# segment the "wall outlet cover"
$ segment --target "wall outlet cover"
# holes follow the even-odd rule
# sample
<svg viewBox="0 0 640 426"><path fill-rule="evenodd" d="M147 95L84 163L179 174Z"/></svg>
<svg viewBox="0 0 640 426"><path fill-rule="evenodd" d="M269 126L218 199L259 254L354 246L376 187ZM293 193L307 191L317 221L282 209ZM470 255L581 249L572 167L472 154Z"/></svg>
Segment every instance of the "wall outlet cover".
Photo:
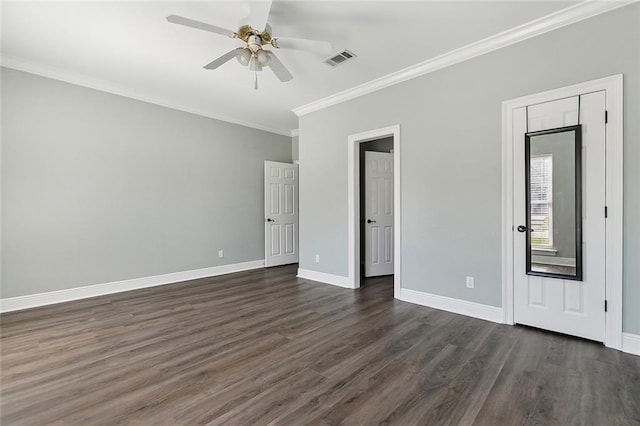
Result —
<svg viewBox="0 0 640 426"><path fill-rule="evenodd" d="M469 288L474 288L474 278L469 276L467 276L466 279L466 287Z"/></svg>

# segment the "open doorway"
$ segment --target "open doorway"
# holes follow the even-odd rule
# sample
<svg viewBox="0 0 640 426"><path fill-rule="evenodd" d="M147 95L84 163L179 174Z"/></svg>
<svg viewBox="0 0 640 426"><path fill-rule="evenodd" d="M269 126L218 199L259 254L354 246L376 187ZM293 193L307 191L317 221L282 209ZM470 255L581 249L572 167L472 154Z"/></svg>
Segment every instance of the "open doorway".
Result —
<svg viewBox="0 0 640 426"><path fill-rule="evenodd" d="M359 211L360 237L360 285L385 285L393 288L393 275L394 271L393 250L393 136L388 136L383 138L359 143L359 185L360 207Z"/></svg>
<svg viewBox="0 0 640 426"><path fill-rule="evenodd" d="M371 259L373 254L385 257L387 267L391 264L391 269L374 272L370 275L379 274L383 275L392 274L388 279L393 282L393 296L399 299L401 286L400 219L400 125L394 126L348 135L348 168L349 232L348 236L349 260L349 287L360 288L362 277L366 276L367 248L366 234L377 234L378 244L370 240L370 247L378 247L378 253L368 253ZM376 169L380 174L376 177L384 182L376 187L380 192L373 192L374 196L382 197L387 203L385 207L390 214L385 218L380 217L380 222L366 210L366 183L368 170L375 170L366 166L367 155L387 157L378 159ZM373 231L374 225L385 225ZM361 160L366 163L361 165ZM362 259L365 263L363 267Z"/></svg>

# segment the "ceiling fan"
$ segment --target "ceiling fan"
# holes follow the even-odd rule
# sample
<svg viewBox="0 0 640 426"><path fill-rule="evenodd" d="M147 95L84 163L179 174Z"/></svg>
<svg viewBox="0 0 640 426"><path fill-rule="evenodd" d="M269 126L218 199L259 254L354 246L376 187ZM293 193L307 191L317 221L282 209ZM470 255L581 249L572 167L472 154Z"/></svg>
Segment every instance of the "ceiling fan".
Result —
<svg viewBox="0 0 640 426"><path fill-rule="evenodd" d="M269 45L274 48L288 48L309 51L324 54L329 54L333 48L330 42L295 38L273 37L271 26L267 23L272 1L251 2L251 11L248 20L256 27L246 24L240 26L236 32L221 27L175 15L171 15L166 18L168 22L211 32L225 36L242 40L245 45L234 49L226 53L204 66L205 69L213 70L235 57L241 65L248 66L249 70L255 72L254 89L258 89L257 80L257 72L262 71L263 67L269 67L281 82L289 81L294 77L277 57L274 52L263 48Z"/></svg>

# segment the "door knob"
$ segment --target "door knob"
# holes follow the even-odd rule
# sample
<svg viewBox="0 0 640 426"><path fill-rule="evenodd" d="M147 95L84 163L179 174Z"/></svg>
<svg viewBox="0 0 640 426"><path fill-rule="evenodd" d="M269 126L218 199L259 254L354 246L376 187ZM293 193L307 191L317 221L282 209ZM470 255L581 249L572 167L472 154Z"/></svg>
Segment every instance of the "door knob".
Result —
<svg viewBox="0 0 640 426"><path fill-rule="evenodd" d="M376 221L375 220L367 219L367 223L376 223Z"/></svg>
<svg viewBox="0 0 640 426"><path fill-rule="evenodd" d="M527 231L528 229L527 227L523 225L519 225L517 228L517 231L522 233Z"/></svg>
<svg viewBox="0 0 640 426"><path fill-rule="evenodd" d="M265 221L270 222L274 222L276 221L270 218L266 218L268 219Z"/></svg>

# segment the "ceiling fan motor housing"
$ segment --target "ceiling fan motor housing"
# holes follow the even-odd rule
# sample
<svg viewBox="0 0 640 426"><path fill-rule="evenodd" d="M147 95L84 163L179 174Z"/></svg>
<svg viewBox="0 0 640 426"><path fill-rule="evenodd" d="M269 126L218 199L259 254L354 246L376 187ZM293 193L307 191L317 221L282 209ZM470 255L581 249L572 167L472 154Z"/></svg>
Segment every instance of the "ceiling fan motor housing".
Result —
<svg viewBox="0 0 640 426"><path fill-rule="evenodd" d="M254 53L262 49L262 41L260 36L256 35L250 35L248 39L247 44L249 48Z"/></svg>
<svg viewBox="0 0 640 426"><path fill-rule="evenodd" d="M267 44L271 43L272 37L269 24L264 31L259 31L255 29L249 25L242 25L235 34L236 37L248 43L251 36L258 36L260 40L260 44Z"/></svg>

